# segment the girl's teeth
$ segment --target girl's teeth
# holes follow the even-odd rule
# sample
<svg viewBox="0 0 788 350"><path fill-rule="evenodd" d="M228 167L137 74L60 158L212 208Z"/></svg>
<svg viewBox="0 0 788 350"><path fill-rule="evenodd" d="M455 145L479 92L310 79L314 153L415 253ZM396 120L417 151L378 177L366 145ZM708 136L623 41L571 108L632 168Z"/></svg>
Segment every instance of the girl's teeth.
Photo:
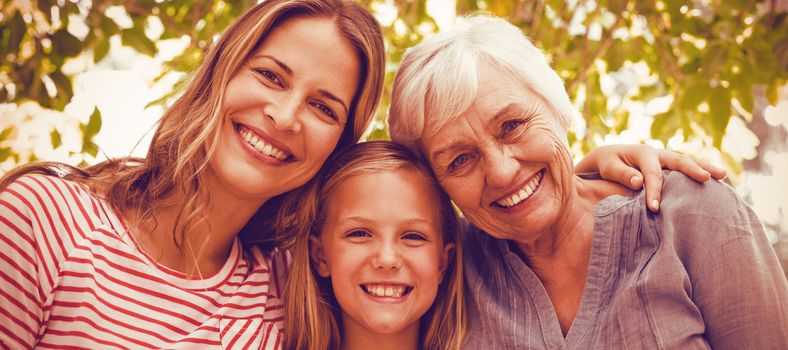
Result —
<svg viewBox="0 0 788 350"><path fill-rule="evenodd" d="M369 285L365 285L364 289L367 293L373 296L382 297L395 297L397 298L402 297L405 291L406 287L402 286L387 286L379 285L375 286Z"/></svg>

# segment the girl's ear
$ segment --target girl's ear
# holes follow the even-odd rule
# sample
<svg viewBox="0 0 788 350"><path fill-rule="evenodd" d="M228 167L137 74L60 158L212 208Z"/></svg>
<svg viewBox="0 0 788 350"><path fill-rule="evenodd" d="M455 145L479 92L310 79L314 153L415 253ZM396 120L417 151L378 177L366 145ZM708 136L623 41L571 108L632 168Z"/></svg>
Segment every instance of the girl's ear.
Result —
<svg viewBox="0 0 788 350"><path fill-rule="evenodd" d="M455 243L445 243L442 254L439 263L439 267L441 282L444 280L444 276L450 260L452 259L455 252Z"/></svg>
<svg viewBox="0 0 788 350"><path fill-rule="evenodd" d="M326 260L321 240L315 236L310 236L310 254L312 261L315 265L317 271L320 276L326 278L330 277L330 269L328 264Z"/></svg>

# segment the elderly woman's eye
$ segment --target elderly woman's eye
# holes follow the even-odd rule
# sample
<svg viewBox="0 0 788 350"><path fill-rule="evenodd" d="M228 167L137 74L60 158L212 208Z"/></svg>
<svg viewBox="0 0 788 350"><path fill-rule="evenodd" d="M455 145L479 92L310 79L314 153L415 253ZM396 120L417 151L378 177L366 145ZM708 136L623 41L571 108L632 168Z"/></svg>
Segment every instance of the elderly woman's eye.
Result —
<svg viewBox="0 0 788 350"><path fill-rule="evenodd" d="M504 122L501 126L501 132L504 136L509 134L514 131L525 123L525 121L520 119L514 119L512 120L508 120Z"/></svg>
<svg viewBox="0 0 788 350"><path fill-rule="evenodd" d="M465 154L461 154L452 160L448 167L448 171L452 172L456 170L466 164L471 160L471 155L464 153Z"/></svg>

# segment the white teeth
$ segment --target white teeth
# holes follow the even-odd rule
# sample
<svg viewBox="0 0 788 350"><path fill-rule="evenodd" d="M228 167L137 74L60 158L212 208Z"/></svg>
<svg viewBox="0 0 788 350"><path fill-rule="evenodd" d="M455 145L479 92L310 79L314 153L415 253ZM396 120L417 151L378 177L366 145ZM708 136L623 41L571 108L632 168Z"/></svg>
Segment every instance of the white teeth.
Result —
<svg viewBox="0 0 788 350"><path fill-rule="evenodd" d="M496 203L504 207L511 207L518 204L528 198L534 191L538 186L543 177L544 171L545 170L541 170L537 175L533 177L531 181L524 186L521 190L511 196L506 198L502 200L497 201Z"/></svg>
<svg viewBox="0 0 788 350"><path fill-rule="evenodd" d="M362 285L362 288L369 294L373 296L382 297L393 297L397 298L402 297L406 290L406 286L396 285Z"/></svg>
<svg viewBox="0 0 788 350"><path fill-rule="evenodd" d="M239 132L243 139L249 144L253 147L259 152L279 160L283 160L287 158L288 154L284 151L279 149L272 145L267 143L256 136L254 133L243 127L239 127Z"/></svg>

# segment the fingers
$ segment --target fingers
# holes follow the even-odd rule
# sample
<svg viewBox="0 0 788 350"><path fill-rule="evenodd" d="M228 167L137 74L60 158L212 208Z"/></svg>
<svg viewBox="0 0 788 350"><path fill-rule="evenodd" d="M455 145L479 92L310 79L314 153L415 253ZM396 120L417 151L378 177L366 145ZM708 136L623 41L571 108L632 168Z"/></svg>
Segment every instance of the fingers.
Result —
<svg viewBox="0 0 788 350"><path fill-rule="evenodd" d="M681 172L697 181L702 182L708 181L711 177L718 180L725 178L726 174L725 170L712 165L707 162L699 160L673 152L664 150L660 152L660 161L664 168Z"/></svg>
<svg viewBox="0 0 788 350"><path fill-rule="evenodd" d="M617 158L613 158L612 160L601 161L599 172L601 177L605 179L623 184L633 190L642 189L643 181L641 173L636 169L631 167L627 164Z"/></svg>
<svg viewBox="0 0 788 350"><path fill-rule="evenodd" d="M644 179L647 205L650 210L654 212L658 212L663 180L662 167L660 163L660 159L652 152L643 155L639 161L641 172Z"/></svg>

